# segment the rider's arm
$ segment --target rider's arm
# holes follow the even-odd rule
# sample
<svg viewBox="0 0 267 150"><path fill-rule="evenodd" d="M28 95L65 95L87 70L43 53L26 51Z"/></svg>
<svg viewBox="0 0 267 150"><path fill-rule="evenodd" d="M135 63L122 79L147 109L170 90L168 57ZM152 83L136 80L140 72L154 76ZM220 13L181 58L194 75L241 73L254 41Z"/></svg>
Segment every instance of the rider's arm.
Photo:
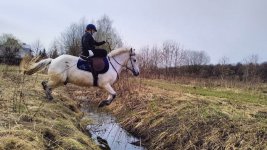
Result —
<svg viewBox="0 0 267 150"><path fill-rule="evenodd" d="M97 47L98 46L102 45L106 43L105 41L99 42L94 41L94 43Z"/></svg>

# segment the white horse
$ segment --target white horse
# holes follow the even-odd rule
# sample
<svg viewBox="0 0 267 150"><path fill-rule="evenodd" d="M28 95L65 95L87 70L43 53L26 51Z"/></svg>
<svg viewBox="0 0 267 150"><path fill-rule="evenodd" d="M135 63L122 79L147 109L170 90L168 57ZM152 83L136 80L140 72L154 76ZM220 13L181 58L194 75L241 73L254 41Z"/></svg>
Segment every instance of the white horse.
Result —
<svg viewBox="0 0 267 150"><path fill-rule="evenodd" d="M24 73L30 75L38 71L48 67L48 71L49 81L43 81L42 84L45 91L46 95L49 100L52 100L53 98L51 94L53 89L59 86L64 85L66 82L75 84L81 86L92 86L94 82L93 81L93 76L91 72L81 70L77 68L77 64L79 57L68 55L62 55L54 59L50 58L42 60L37 63L31 64L28 69L25 70ZM114 90L111 85L115 83L119 77L119 75L124 67L129 70L134 74L132 75L138 76L140 72L139 71L139 66L136 57L135 50L131 48L120 48L110 52L107 57L109 61L109 68L107 72L103 74L98 74L98 87L102 88L108 91L109 95L107 99L100 102L99 107L103 107L103 106L108 105L113 101L116 96L116 92Z"/></svg>

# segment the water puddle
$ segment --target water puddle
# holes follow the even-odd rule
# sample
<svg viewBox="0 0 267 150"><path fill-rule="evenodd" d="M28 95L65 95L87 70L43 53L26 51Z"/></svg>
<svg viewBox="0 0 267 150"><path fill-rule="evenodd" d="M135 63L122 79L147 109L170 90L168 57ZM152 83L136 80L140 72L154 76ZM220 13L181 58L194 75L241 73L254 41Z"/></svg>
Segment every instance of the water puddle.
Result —
<svg viewBox="0 0 267 150"><path fill-rule="evenodd" d="M105 149L118 150L145 150L145 149L142 145L142 140L133 136L123 129L121 127L116 121L116 118L101 109L100 108L99 110L97 106L90 106L86 105L82 110L86 113L87 116L93 120L93 124L87 126L87 129L92 138L98 143L101 148L107 150Z"/></svg>

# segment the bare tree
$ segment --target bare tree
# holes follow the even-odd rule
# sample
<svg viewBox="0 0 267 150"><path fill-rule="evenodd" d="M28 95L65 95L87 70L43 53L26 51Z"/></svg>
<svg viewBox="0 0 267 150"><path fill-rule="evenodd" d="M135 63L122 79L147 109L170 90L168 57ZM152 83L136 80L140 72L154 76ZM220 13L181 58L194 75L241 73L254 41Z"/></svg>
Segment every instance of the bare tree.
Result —
<svg viewBox="0 0 267 150"><path fill-rule="evenodd" d="M183 58L184 64L187 65L207 65L205 64L209 63L210 59L208 55L207 55L205 51L198 51L186 50L185 52L184 50Z"/></svg>
<svg viewBox="0 0 267 150"><path fill-rule="evenodd" d="M182 61L182 54L183 50L180 48L180 44L174 41L165 41L163 44L162 51L162 55L163 65L165 68L165 74L171 73L169 71L170 68L174 68L180 66ZM172 71L172 75L174 75L175 72Z"/></svg>
<svg viewBox="0 0 267 150"><path fill-rule="evenodd" d="M151 50L151 56L150 54L151 58L151 67L152 69L156 69L160 66L160 62L162 58L162 55L159 48L155 45L154 45Z"/></svg>
<svg viewBox="0 0 267 150"><path fill-rule="evenodd" d="M228 75L229 73L229 68L227 67L227 63L229 63L229 58L225 56L223 56L219 61L220 66L219 67L220 75L222 80L224 80L224 77Z"/></svg>
<svg viewBox="0 0 267 150"><path fill-rule="evenodd" d="M147 70L149 68L149 64L150 56L149 58L150 51L148 46L141 48L140 52L141 51L139 54L139 57L140 67L144 69L142 70Z"/></svg>
<svg viewBox="0 0 267 150"><path fill-rule="evenodd" d="M175 45L174 58L174 67L177 67L181 65L182 61L182 55L183 51L180 47L180 44L179 43Z"/></svg>
<svg viewBox="0 0 267 150"><path fill-rule="evenodd" d="M36 56L41 54L43 49L44 49L44 47L40 40L38 39L34 41L31 45L32 51L33 51L33 55L35 55Z"/></svg>
<svg viewBox="0 0 267 150"><path fill-rule="evenodd" d="M114 49L123 46L122 41L119 35L116 31L114 27L112 25L113 22L111 20L107 15L105 15L98 20L97 21L97 26L98 30L95 36L96 41L108 41L110 45L103 45L99 47L106 49L107 50L112 50Z"/></svg>
<svg viewBox="0 0 267 150"><path fill-rule="evenodd" d="M58 57L59 55L59 44L57 40L54 40L50 48L49 53L49 57L54 58Z"/></svg>
<svg viewBox="0 0 267 150"><path fill-rule="evenodd" d="M76 24L71 24L64 33L63 32L61 36L62 38L62 44L64 48L66 53L71 55L78 56L81 50L81 37L79 33L77 32L79 32L78 25Z"/></svg>
<svg viewBox="0 0 267 150"><path fill-rule="evenodd" d="M249 63L256 64L257 64L259 59L258 55L254 54L253 54L249 56L244 59L244 63L247 64L251 64Z"/></svg>
<svg viewBox="0 0 267 150"><path fill-rule="evenodd" d="M258 55L253 54L247 57L243 60L245 65L244 70L245 68L244 73L244 75L245 81L249 81L250 80L255 81L256 79L256 75L257 71L256 69L258 62Z"/></svg>
<svg viewBox="0 0 267 150"><path fill-rule="evenodd" d="M162 49L162 53L163 63L165 64L163 64L165 68L165 74L167 74L169 69L169 65L171 52L170 46L169 42L164 42L163 45Z"/></svg>
<svg viewBox="0 0 267 150"><path fill-rule="evenodd" d="M224 65L228 64L229 62L229 58L225 56L224 56L220 59L219 60L219 64Z"/></svg>

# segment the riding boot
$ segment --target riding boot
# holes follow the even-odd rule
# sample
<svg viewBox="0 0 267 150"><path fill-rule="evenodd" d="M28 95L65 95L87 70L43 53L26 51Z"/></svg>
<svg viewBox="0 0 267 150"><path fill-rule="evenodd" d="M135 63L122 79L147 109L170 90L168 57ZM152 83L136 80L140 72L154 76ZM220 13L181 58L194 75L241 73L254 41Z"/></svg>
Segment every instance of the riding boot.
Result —
<svg viewBox="0 0 267 150"><path fill-rule="evenodd" d="M98 75L93 66L93 60L90 58L88 58L87 61L91 69L91 71L93 78L93 85L96 86L98 85L97 80L98 82Z"/></svg>

